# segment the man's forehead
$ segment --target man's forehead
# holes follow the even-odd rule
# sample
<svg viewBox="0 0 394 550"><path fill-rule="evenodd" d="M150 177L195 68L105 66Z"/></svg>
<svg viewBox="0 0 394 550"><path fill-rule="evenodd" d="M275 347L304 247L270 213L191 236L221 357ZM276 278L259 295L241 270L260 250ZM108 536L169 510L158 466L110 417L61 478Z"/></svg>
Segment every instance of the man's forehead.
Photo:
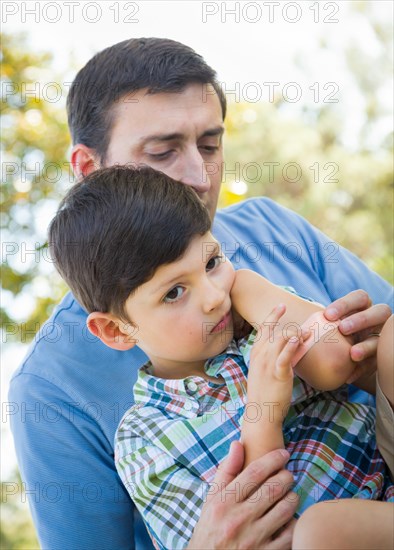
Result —
<svg viewBox="0 0 394 550"><path fill-rule="evenodd" d="M214 111L222 120L222 109L219 97L213 87L207 89L205 84L194 83L187 86L182 91L149 93L148 89L142 89L127 93L123 96L112 106L115 113L124 114L129 112L137 116L145 116L147 120L153 117L161 118L168 112L172 113L195 110L202 113L206 112L212 114Z"/></svg>

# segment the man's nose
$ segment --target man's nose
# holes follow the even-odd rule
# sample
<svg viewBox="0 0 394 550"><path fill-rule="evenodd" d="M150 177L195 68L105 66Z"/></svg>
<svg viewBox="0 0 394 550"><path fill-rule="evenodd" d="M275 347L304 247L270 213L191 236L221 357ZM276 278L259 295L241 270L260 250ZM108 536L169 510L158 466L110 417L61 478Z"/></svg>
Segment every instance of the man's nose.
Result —
<svg viewBox="0 0 394 550"><path fill-rule="evenodd" d="M207 172L203 158L197 147L187 152L184 157L183 160L182 174L180 178L181 182L192 187L199 194L207 193L211 187L211 183L209 175Z"/></svg>
<svg viewBox="0 0 394 550"><path fill-rule="evenodd" d="M226 297L226 293L224 289L219 287L213 281L207 280L202 290L203 294L203 309L204 313L209 313L214 310L221 306L224 301Z"/></svg>

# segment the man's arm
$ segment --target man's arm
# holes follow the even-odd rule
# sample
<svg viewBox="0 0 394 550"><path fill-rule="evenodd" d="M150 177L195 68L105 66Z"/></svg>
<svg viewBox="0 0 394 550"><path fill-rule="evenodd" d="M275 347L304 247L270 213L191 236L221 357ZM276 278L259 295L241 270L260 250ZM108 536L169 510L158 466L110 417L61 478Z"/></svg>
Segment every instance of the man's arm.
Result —
<svg viewBox="0 0 394 550"><path fill-rule="evenodd" d="M134 507L118 476L114 466L110 444L97 437L97 428L92 420L72 403L76 400L62 391L54 385L45 380L30 374L19 374L11 383L9 400L18 412L11 416L11 423L21 475L24 483L40 544L43 549L56 548L92 549L103 548L134 549L133 522Z"/></svg>

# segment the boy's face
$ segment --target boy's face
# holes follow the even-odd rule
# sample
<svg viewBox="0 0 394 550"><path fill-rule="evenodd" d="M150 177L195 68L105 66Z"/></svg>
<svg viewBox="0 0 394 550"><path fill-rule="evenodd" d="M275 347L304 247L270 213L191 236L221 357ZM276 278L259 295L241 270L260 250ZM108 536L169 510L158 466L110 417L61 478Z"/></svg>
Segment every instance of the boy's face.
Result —
<svg viewBox="0 0 394 550"><path fill-rule="evenodd" d="M182 92L149 94L143 89L123 98L114 107L114 122L104 166L119 164L145 164L163 172L173 178L193 187L213 218L217 205L220 188L223 158L222 137L224 129L221 105L218 97L211 84L189 84Z"/></svg>
<svg viewBox="0 0 394 550"><path fill-rule="evenodd" d="M202 375L205 360L222 352L229 344L233 336L233 321L231 313L230 290L234 280L234 270L230 262L222 255L218 243L209 232L203 236L197 236L192 240L183 257L175 262L159 267L151 280L139 287L136 292L129 297L126 303L126 313L137 329L133 334L142 350L148 355L154 367L155 376L163 378L182 378L193 374Z"/></svg>

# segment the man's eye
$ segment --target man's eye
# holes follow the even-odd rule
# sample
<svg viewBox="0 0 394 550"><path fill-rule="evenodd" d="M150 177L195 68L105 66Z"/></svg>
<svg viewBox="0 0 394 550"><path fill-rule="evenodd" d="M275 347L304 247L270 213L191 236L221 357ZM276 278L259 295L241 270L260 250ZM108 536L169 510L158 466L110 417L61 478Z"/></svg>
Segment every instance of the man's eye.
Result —
<svg viewBox="0 0 394 550"><path fill-rule="evenodd" d="M209 259L206 265L206 270L209 271L213 269L219 265L223 260L223 256L222 255L218 255Z"/></svg>
<svg viewBox="0 0 394 550"><path fill-rule="evenodd" d="M176 286L167 293L163 300L166 303L173 303L180 299L184 292L184 288L180 286Z"/></svg>
<svg viewBox="0 0 394 550"><path fill-rule="evenodd" d="M219 148L218 146L210 146L206 145L204 146L200 146L200 149L204 152L208 154L213 154L217 152Z"/></svg>
<svg viewBox="0 0 394 550"><path fill-rule="evenodd" d="M168 158L173 152L173 150L169 150L161 153L147 153L149 157L155 160L164 160Z"/></svg>

